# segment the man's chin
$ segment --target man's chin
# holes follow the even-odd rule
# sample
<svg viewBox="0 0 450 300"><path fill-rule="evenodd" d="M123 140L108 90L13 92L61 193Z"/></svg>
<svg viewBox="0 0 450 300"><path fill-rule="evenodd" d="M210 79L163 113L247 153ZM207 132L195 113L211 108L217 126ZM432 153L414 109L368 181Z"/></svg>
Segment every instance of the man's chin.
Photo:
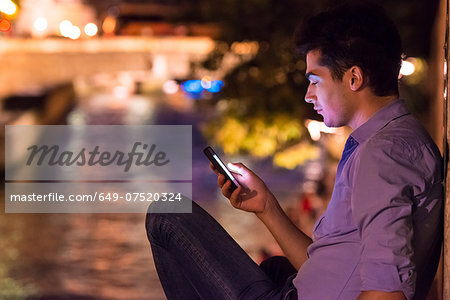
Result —
<svg viewBox="0 0 450 300"><path fill-rule="evenodd" d="M341 127L341 125L339 125L329 121L330 120L326 120L324 117L324 121L323 121L326 126L330 128L334 128Z"/></svg>

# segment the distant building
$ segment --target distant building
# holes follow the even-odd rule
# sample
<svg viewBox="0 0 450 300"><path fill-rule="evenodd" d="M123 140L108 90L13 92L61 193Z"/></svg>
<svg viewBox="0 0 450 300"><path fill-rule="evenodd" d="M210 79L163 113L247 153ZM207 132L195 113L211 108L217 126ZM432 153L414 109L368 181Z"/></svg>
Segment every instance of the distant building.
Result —
<svg viewBox="0 0 450 300"><path fill-rule="evenodd" d="M61 27L61 22L68 20L73 27L69 29L79 30L79 37L87 36L84 30L85 26L90 23L97 24L97 16L94 8L85 4L80 0L21 0L17 18L15 21L14 30L16 36L33 37L62 36Z"/></svg>

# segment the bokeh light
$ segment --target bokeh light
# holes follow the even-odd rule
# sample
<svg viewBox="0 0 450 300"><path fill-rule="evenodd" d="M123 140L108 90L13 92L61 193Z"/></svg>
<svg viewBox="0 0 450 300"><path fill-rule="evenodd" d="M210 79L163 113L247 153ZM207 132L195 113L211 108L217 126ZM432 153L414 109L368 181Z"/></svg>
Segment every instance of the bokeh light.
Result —
<svg viewBox="0 0 450 300"><path fill-rule="evenodd" d="M311 121L307 124L307 128L312 140L317 141L320 139L321 133L321 126L320 122L316 121Z"/></svg>
<svg viewBox="0 0 450 300"><path fill-rule="evenodd" d="M415 66L413 62L406 60L402 60L402 66L401 64L400 74L403 76L407 76L412 75L415 71Z"/></svg>
<svg viewBox="0 0 450 300"><path fill-rule="evenodd" d="M69 38L73 39L77 39L79 38L81 34L81 30L76 26L72 26L71 31L69 37Z"/></svg>
<svg viewBox="0 0 450 300"><path fill-rule="evenodd" d="M98 31L98 27L93 23L89 23L85 25L84 30L85 34L91 37L96 35Z"/></svg>
<svg viewBox="0 0 450 300"><path fill-rule="evenodd" d="M46 30L48 26L48 23L46 19L42 17L40 17L36 19L33 24L34 29L35 29L42 32Z"/></svg>
<svg viewBox="0 0 450 300"><path fill-rule="evenodd" d="M103 32L107 34L111 34L115 32L114 31L116 26L116 20L115 18L111 16L107 16L104 21L102 26Z"/></svg>
<svg viewBox="0 0 450 300"><path fill-rule="evenodd" d="M0 20L0 32L6 32L10 30L11 28L11 24L9 20L5 18L4 18Z"/></svg>
<svg viewBox="0 0 450 300"><path fill-rule="evenodd" d="M231 50L235 53L239 55L255 54L258 52L259 48L259 43L255 41L245 41L243 42L234 42L231 46Z"/></svg>
<svg viewBox="0 0 450 300"><path fill-rule="evenodd" d="M181 86L183 91L190 93L199 93L204 90L201 84L201 80L188 80L188 81L183 82Z"/></svg>
<svg viewBox="0 0 450 300"><path fill-rule="evenodd" d="M210 92L213 93L221 92L220 91L223 86L224 85L222 81L218 80L215 80L210 82L210 87L206 89Z"/></svg>
<svg viewBox="0 0 450 300"><path fill-rule="evenodd" d="M0 0L0 12L1 12L7 15L11 15L15 14L17 10L17 6L12 1L8 0Z"/></svg>
<svg viewBox="0 0 450 300"><path fill-rule="evenodd" d="M177 82L173 80L167 80L163 85L163 91L167 94L174 94L179 90L179 86Z"/></svg>
<svg viewBox="0 0 450 300"><path fill-rule="evenodd" d="M113 92L114 96L119 99L124 99L128 98L130 93L129 94L129 89L127 87L118 85L120 86L118 86L114 87Z"/></svg>
<svg viewBox="0 0 450 300"><path fill-rule="evenodd" d="M199 80L189 80L182 83L181 86L182 90L188 93L200 93L205 90L206 90L211 93L215 93L220 92L221 89L223 85L223 82L219 80L211 80L210 76L206 76Z"/></svg>
<svg viewBox="0 0 450 300"><path fill-rule="evenodd" d="M64 37L70 37L72 29L72 24L69 20L65 20L61 22L59 26L60 32L60 34Z"/></svg>
<svg viewBox="0 0 450 300"><path fill-rule="evenodd" d="M324 122L322 122L314 120L306 120L305 125L307 128L312 140L314 141L318 141L320 139L321 135L322 132L327 133L335 133L339 132L339 128L331 128L326 126Z"/></svg>
<svg viewBox="0 0 450 300"><path fill-rule="evenodd" d="M204 89L208 89L211 88L211 77L209 76L204 76L201 81L201 85Z"/></svg>

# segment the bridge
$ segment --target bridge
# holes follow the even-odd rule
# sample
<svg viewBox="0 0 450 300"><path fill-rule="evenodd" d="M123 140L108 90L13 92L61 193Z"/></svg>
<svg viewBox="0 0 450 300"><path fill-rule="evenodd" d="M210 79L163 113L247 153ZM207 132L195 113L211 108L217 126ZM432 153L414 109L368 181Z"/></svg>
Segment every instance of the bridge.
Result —
<svg viewBox="0 0 450 300"><path fill-rule="evenodd" d="M88 76L93 74L132 70L152 70L153 74L160 79L169 78L183 78L190 73L190 63L203 60L215 47L214 41L207 37L117 37L85 40L72 40L55 38L47 39L24 39L0 38L0 98L29 91L35 88L49 87L68 82L80 76Z"/></svg>

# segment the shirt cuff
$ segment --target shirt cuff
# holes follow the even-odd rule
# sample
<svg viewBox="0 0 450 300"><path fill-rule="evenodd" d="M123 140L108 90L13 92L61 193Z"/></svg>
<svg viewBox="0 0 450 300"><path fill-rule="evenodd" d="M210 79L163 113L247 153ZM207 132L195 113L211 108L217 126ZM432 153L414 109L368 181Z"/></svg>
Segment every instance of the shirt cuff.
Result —
<svg viewBox="0 0 450 300"><path fill-rule="evenodd" d="M411 269L405 275L400 275L397 266L393 265L380 263L367 262L365 263L361 263L361 278L362 284L361 291L367 291L372 290L389 292L402 291L408 300L414 296L415 288L415 271Z"/></svg>

